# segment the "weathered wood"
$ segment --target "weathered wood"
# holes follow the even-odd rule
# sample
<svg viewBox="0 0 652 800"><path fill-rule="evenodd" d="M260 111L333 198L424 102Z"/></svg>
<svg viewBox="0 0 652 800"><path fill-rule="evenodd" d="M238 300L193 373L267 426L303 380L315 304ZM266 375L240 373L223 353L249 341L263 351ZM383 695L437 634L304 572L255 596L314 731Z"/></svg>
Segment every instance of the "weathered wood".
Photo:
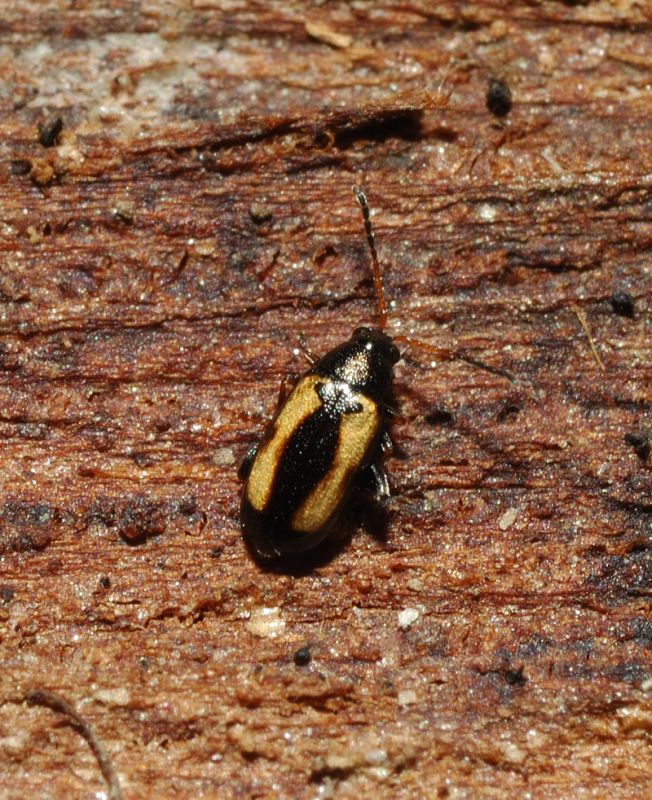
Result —
<svg viewBox="0 0 652 800"><path fill-rule="evenodd" d="M652 485L649 460L623 436L652 428L650 375L652 11L647 3L325 3L34 3L18 0L2 13L0 117L0 633L1 637L0 792L3 797L90 797L105 787L94 755L79 733L27 698L40 689L66 699L100 739L120 777L125 797L643 798L650 787L652 719ZM440 345L462 347L468 355L515 375L515 383L457 360L432 366L422 352L406 352L396 380L395 456L387 462L394 490L383 529L376 513L351 509L351 540L308 561L265 572L248 557L239 533L237 463L271 414L283 373L304 368L298 336L319 354L374 319L368 257L352 183L367 189L393 311L392 329ZM513 109L502 123L488 112L484 93L493 75L512 88ZM633 318L615 314L609 298L620 289L634 300ZM298 666L292 656L307 645L312 661ZM61 116L62 131L39 141Z"/></svg>

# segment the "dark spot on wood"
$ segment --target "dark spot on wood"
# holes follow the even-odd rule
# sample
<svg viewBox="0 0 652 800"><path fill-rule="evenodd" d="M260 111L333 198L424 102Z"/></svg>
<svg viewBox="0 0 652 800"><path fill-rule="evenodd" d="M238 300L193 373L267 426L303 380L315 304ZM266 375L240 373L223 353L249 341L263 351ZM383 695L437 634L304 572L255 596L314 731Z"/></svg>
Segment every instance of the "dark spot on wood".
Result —
<svg viewBox="0 0 652 800"><path fill-rule="evenodd" d="M24 159L15 159L10 162L9 166L9 170L12 175L20 176L24 176L29 174L31 170L31 161Z"/></svg>
<svg viewBox="0 0 652 800"><path fill-rule="evenodd" d="M611 296L610 300L613 311L620 316L631 318L633 318L635 309L633 296L624 290L616 290Z"/></svg>
<svg viewBox="0 0 652 800"><path fill-rule="evenodd" d="M628 547L627 552L629 554L637 554L647 552L650 548L650 543L645 541L635 541Z"/></svg>
<svg viewBox="0 0 652 800"><path fill-rule="evenodd" d="M422 114L421 110L394 111L380 111L374 119L365 120L358 124L352 123L350 126L336 132L334 140L335 146L339 149L348 149L359 141L381 143L391 139L399 139L407 141L417 141L421 136L422 131L421 124Z"/></svg>
<svg viewBox="0 0 652 800"><path fill-rule="evenodd" d="M638 431L640 432L628 432L623 437L624 442L632 447L637 455L642 461L646 461L650 452L650 438L648 434Z"/></svg>
<svg viewBox="0 0 652 800"><path fill-rule="evenodd" d="M430 425L435 426L447 426L453 424L455 420L454 414L448 410L442 407L436 407L424 417L425 421Z"/></svg>
<svg viewBox="0 0 652 800"><path fill-rule="evenodd" d="M9 586L0 586L0 600L5 605L11 602L15 596L15 592L13 588Z"/></svg>
<svg viewBox="0 0 652 800"><path fill-rule="evenodd" d="M99 583L102 588L106 589L110 588L111 582L109 577L105 575L101 575L99 579Z"/></svg>
<svg viewBox="0 0 652 800"><path fill-rule="evenodd" d="M311 660L311 654L310 650L308 646L303 646L294 653L293 659L295 666L305 666L309 664Z"/></svg>
<svg viewBox="0 0 652 800"><path fill-rule="evenodd" d="M495 77L491 77L488 82L488 86L486 94L486 106L490 113L500 118L506 116L510 111L512 107L512 96L511 89L504 80Z"/></svg>
<svg viewBox="0 0 652 800"><path fill-rule="evenodd" d="M54 114L39 125L39 133L38 140L41 145L46 148L53 147L57 142L60 134L63 128L63 117L59 114Z"/></svg>
<svg viewBox="0 0 652 800"><path fill-rule="evenodd" d="M139 452L132 452L131 457L135 464L140 468L144 469L154 465L156 463L156 459L153 455L149 453Z"/></svg>
<svg viewBox="0 0 652 800"><path fill-rule="evenodd" d="M442 28L463 32L474 32L480 29L481 25L479 21L472 19L461 17L457 15L451 17L445 16L439 17L437 20Z"/></svg>
<svg viewBox="0 0 652 800"><path fill-rule="evenodd" d="M459 137L459 132L452 128L444 125L440 125L432 129L430 133L430 137L446 143L455 143Z"/></svg>
<svg viewBox="0 0 652 800"><path fill-rule="evenodd" d="M346 779L353 771L355 767L349 767L345 768L326 768L312 771L309 778L310 783L322 783L327 780L334 783L336 785Z"/></svg>
<svg viewBox="0 0 652 800"><path fill-rule="evenodd" d="M585 549L583 553L586 557L590 558L601 557L606 554L606 547L602 544L594 544Z"/></svg>
<svg viewBox="0 0 652 800"><path fill-rule="evenodd" d="M196 513L197 509L197 502L195 497L191 496L185 496L179 500L177 508L179 513L185 516L190 516Z"/></svg>
<svg viewBox="0 0 652 800"><path fill-rule="evenodd" d="M118 525L120 536L129 544L139 544L152 537L161 535L167 527L168 515L164 506L153 502L143 497L136 497L132 504L123 509L119 518Z"/></svg>
<svg viewBox="0 0 652 800"><path fill-rule="evenodd" d="M522 686L526 683L527 679L524 675L524 668L522 665L517 668L506 668L503 673L506 683L512 686Z"/></svg>

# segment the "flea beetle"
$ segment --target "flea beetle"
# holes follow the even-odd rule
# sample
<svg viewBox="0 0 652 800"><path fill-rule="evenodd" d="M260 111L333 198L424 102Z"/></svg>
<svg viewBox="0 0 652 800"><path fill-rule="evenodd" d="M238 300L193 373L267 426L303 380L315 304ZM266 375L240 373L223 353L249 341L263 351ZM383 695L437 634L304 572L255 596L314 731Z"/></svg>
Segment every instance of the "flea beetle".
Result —
<svg viewBox="0 0 652 800"><path fill-rule="evenodd" d="M356 486L370 487L378 498L389 496L389 486L382 462L382 452L392 447L385 427L393 414L387 400L393 377L394 366L401 356L395 342L415 345L443 357L455 357L478 363L464 355L428 345L403 336L391 337L386 333L387 309L367 199L361 189L355 187L354 192L361 207L372 264L372 271L378 310L378 327L358 327L349 340L326 353L300 378L285 400L280 399L276 413L259 443L251 448L240 467L239 475L245 482L242 494L240 516L244 535L258 558L267 559L311 549L336 531L341 513Z"/></svg>

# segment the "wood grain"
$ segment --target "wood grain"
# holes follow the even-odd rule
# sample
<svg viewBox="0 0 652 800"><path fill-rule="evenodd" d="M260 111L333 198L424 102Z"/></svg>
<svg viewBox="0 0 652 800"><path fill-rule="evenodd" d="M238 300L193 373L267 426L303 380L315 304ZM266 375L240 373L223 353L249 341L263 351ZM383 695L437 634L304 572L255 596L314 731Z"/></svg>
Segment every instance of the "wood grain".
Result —
<svg viewBox="0 0 652 800"><path fill-rule="evenodd" d="M25 701L40 691L64 698L89 725L113 762L125 798L561 798L645 798L652 766L652 484L649 461L623 438L652 428L650 365L652 210L652 11L647 3L611 2L216 2L16 2L3 12L0 34L0 752L2 797L90 797L107 790L89 744L50 710ZM319 355L374 318L368 257L353 183L367 191L390 299L392 331L463 352L514 376L514 382L458 360L446 362L407 348L397 371L395 453L387 462L394 493L384 517L362 502L350 511L350 538L303 561L264 571L249 556L239 534L237 465L272 413L282 375L305 368L298 337ZM503 122L489 114L484 97L492 76L511 87L513 108ZM633 318L613 313L612 292L627 291L635 301ZM38 138L60 115L63 129L46 148ZM293 655L307 645L311 663L297 666Z"/></svg>

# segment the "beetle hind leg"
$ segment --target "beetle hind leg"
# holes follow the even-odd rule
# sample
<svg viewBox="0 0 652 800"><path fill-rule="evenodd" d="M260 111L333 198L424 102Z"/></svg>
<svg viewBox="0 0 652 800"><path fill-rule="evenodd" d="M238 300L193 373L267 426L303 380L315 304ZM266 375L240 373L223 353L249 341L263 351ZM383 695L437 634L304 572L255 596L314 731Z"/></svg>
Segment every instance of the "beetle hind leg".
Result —
<svg viewBox="0 0 652 800"><path fill-rule="evenodd" d="M387 475L380 461L375 461L364 468L360 474L360 482L361 488L371 492L377 499L383 499L388 498L391 494Z"/></svg>

